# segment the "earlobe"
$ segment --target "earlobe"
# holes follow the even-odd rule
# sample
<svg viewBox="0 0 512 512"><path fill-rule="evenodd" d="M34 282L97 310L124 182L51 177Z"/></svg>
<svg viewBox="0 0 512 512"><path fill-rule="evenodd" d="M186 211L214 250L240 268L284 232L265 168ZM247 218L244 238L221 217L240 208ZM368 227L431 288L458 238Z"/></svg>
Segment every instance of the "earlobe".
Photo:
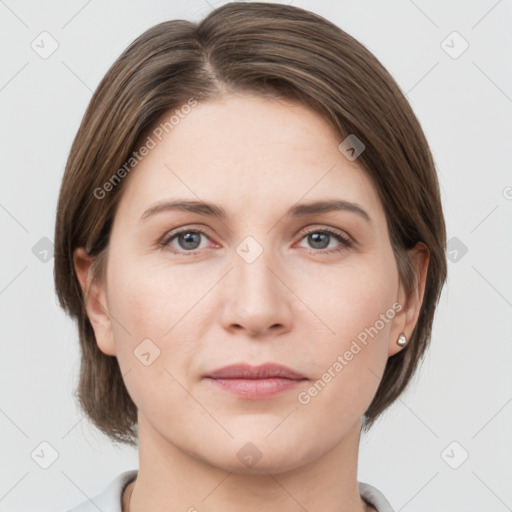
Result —
<svg viewBox="0 0 512 512"><path fill-rule="evenodd" d="M113 337L111 320L107 307L105 286L104 282L94 278L92 270L92 266L94 258L88 255L84 248L77 248L74 253L73 258L75 270L82 290L88 318L93 328L98 348L104 353L108 355L116 355L116 348Z"/></svg>

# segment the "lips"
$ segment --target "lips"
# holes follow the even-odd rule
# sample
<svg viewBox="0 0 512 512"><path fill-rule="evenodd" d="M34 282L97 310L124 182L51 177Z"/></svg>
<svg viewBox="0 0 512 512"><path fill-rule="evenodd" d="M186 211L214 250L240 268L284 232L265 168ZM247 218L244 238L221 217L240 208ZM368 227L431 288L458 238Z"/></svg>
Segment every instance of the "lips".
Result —
<svg viewBox="0 0 512 512"><path fill-rule="evenodd" d="M235 364L224 367L207 374L206 377L217 379L262 379L279 378L293 380L302 380L307 378L305 376L285 366L272 363L263 364L258 366L253 366L243 363L241 364Z"/></svg>
<svg viewBox="0 0 512 512"><path fill-rule="evenodd" d="M257 400L270 399L291 391L302 385L302 382L308 380L305 376L287 367L277 364L269 363L254 367L248 364L242 363L224 367L214 371L205 376L205 381L209 383L219 390L230 393L240 398L248 400Z"/></svg>

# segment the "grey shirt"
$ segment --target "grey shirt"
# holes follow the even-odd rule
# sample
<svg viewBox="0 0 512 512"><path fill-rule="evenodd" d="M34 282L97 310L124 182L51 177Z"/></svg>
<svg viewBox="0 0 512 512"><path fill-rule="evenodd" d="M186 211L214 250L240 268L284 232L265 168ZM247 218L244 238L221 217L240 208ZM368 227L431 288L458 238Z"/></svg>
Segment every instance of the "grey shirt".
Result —
<svg viewBox="0 0 512 512"><path fill-rule="evenodd" d="M101 493L67 511L68 512L98 512L98 509L104 512L122 512L122 497L125 487L137 477L138 469L126 471L120 474L111 481L104 489ZM379 490L367 483L358 482L358 486L359 492L364 501L373 506L379 512L395 512L384 496Z"/></svg>

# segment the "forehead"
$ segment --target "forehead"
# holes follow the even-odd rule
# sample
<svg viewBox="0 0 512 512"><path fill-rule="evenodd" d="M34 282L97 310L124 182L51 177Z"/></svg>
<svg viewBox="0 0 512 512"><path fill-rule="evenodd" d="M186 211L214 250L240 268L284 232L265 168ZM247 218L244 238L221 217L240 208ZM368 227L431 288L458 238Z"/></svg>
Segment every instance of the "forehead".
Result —
<svg viewBox="0 0 512 512"><path fill-rule="evenodd" d="M173 122L168 123L177 109L165 113L145 136L151 137L140 141L153 147L130 174L124 190L120 208L140 216L149 203L176 197L222 203L229 214L232 208L234 215L251 209L286 208L299 201L335 196L351 201L361 203L378 215L383 215L376 191L366 173L355 161L349 161L338 149L341 139L332 126L317 113L298 103L244 94L227 96L220 100L200 102L186 114L174 115Z"/></svg>

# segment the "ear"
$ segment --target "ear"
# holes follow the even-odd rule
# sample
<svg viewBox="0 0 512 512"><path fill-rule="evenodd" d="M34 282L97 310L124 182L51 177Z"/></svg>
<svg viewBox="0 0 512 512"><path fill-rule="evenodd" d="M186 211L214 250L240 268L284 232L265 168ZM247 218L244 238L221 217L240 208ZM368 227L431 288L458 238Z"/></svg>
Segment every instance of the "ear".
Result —
<svg viewBox="0 0 512 512"><path fill-rule="evenodd" d="M406 297L405 291L401 282L399 288L399 297L398 301L402 308L399 313L395 315L394 322L389 343L388 356L392 356L404 348L397 344L397 338L402 333L409 339L416 325L423 301L430 256L427 246L420 241L416 246L408 251L409 259L412 265L413 277L413 289L409 297Z"/></svg>
<svg viewBox="0 0 512 512"><path fill-rule="evenodd" d="M75 270L82 289L87 315L90 321L94 331L97 344L100 350L107 355L116 355L116 348L113 337L111 319L107 308L105 284L98 279L93 279L91 268L94 258L88 255L84 248L79 248L74 251L73 258Z"/></svg>

